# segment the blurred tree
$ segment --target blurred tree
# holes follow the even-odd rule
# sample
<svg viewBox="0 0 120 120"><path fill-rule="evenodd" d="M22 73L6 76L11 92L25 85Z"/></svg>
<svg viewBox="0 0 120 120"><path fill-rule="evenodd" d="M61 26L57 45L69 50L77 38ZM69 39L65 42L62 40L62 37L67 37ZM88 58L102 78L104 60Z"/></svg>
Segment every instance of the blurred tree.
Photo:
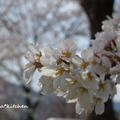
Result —
<svg viewBox="0 0 120 120"><path fill-rule="evenodd" d="M76 39L76 37L81 35L85 37L88 33L88 22L83 10L82 9L76 2L77 1L69 0L60 0L62 1L52 0L44 0L44 2L41 0L28 0L30 1L22 0L21 1L15 0L9 0L5 1L0 1L0 10L1 8L0 15L0 21L2 25L2 26L6 26L9 31L15 31L13 32L19 35L23 38L29 41L34 41L34 42L38 41L41 45L43 45L47 43L54 45L55 45L55 42L61 39L65 39L70 37L72 39ZM77 6L73 8L72 5Z"/></svg>

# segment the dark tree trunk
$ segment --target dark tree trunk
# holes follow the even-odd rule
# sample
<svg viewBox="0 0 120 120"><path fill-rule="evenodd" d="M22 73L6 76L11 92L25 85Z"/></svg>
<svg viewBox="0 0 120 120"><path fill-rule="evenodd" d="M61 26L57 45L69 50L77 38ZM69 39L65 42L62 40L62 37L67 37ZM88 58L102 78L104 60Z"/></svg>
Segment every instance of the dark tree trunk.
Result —
<svg viewBox="0 0 120 120"><path fill-rule="evenodd" d="M86 13L88 16L90 22L91 38L94 39L95 37L96 32L101 31L101 29L102 21L106 19L106 16L111 16L113 11L114 0L79 0ZM100 115L96 115L94 111L88 118L88 120L116 120L116 119L112 105L112 101L110 99L105 105L105 110L104 114Z"/></svg>
<svg viewBox="0 0 120 120"><path fill-rule="evenodd" d="M91 38L94 38L95 33L99 31L101 31L101 25L102 21L106 19L106 16L111 16L113 11L113 8L114 0L79 0L81 5L82 5L88 16L90 23L91 34Z"/></svg>

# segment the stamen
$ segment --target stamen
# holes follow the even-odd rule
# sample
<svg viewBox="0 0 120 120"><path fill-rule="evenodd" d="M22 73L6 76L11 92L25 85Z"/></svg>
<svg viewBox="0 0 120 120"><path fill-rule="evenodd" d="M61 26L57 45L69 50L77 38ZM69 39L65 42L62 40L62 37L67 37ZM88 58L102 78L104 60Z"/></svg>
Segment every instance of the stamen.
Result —
<svg viewBox="0 0 120 120"><path fill-rule="evenodd" d="M62 51L62 54L66 56L64 57L70 58L71 56L71 51L70 53L67 49L67 51Z"/></svg>
<svg viewBox="0 0 120 120"><path fill-rule="evenodd" d="M65 72L64 68L60 67L62 68L57 68L56 71L56 75L61 75Z"/></svg>

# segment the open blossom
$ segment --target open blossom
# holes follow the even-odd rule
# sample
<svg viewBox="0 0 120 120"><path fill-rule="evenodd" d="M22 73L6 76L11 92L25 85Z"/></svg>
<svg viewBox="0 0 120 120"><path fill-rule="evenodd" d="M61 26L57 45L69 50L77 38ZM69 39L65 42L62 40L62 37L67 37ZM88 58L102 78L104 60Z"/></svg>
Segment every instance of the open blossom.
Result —
<svg viewBox="0 0 120 120"><path fill-rule="evenodd" d="M80 55L76 54L77 49L77 45L71 40L63 40L59 41L57 48L54 48L50 46L45 47L42 51L40 50L36 47L32 45L29 47L29 51L26 57L29 61L27 65L26 66L25 77L29 80L37 68L41 75L42 76L39 83L41 87L42 85L43 91L41 91L45 94L54 93L59 96L63 96L66 100L68 102L75 102L76 104L76 111L79 115L80 114L84 111L88 112L91 111L91 113L94 109L96 114L102 114L104 111L104 104L116 94L116 85L120 83L120 32L119 21L120 17L114 14L113 18L103 22L103 26L102 27L103 31L99 33L96 34L96 38L92 43L92 47L82 51Z"/></svg>
<svg viewBox="0 0 120 120"><path fill-rule="evenodd" d="M41 62L40 64L41 51L38 50L37 47L36 47L32 44L30 44L28 48L29 50L26 54L26 56L25 56L28 61L28 62L25 66L25 70L24 75L26 80L27 78L27 82L30 82L34 73L37 68L41 68L42 66Z"/></svg>
<svg viewBox="0 0 120 120"><path fill-rule="evenodd" d="M74 42L73 40L63 40L59 42L58 45L58 50L61 54L63 56L67 58L71 58L76 52L77 48L77 46Z"/></svg>

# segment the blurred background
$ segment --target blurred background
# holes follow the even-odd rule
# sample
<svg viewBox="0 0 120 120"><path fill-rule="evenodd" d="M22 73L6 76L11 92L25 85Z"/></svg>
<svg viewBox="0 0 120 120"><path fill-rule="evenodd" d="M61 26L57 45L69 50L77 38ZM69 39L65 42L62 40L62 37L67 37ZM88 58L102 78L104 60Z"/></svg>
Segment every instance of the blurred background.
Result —
<svg viewBox="0 0 120 120"><path fill-rule="evenodd" d="M52 94L44 96L40 94L41 88L38 87L38 83L40 75L37 73L33 76L33 80L30 84L26 84L23 76L24 72L24 65L26 61L24 57L29 43L40 44L41 48L48 44L49 44L55 47L58 41L62 39L73 39L77 43L79 50L85 49L89 47L90 43L90 39L94 39L95 33L101 30L101 25L102 21L106 19L106 16L111 16L115 12L119 11L120 4L120 0L0 0L0 105L9 104L16 104L25 105L29 106L29 109L0 109L0 120L46 120L51 117L58 118L71 118L83 120L120 120L120 86L118 86L118 92L112 101L108 101L106 104L106 109L104 114L100 116L96 116L93 112L88 118L83 114L79 117L75 112L75 104L67 104L63 98L60 98Z"/></svg>

